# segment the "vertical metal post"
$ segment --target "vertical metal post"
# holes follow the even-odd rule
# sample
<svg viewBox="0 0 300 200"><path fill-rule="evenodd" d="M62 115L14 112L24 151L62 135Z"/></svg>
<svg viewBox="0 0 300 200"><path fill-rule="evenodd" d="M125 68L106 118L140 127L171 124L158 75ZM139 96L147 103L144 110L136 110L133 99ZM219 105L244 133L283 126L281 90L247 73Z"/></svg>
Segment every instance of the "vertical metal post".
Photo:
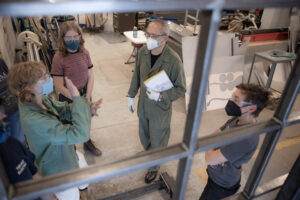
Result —
<svg viewBox="0 0 300 200"><path fill-rule="evenodd" d="M270 88L273 77L276 67L277 63L273 62L271 66L270 73L269 74L265 88L268 89Z"/></svg>
<svg viewBox="0 0 300 200"><path fill-rule="evenodd" d="M187 23L188 14L188 10L186 10L185 13L185 17L184 26L185 26L189 25Z"/></svg>
<svg viewBox="0 0 300 200"><path fill-rule="evenodd" d="M194 25L194 35L196 32L196 28L199 21L199 12L200 12L197 8L196 13L196 15Z"/></svg>
<svg viewBox="0 0 300 200"><path fill-rule="evenodd" d="M253 69L256 57L256 55L254 52L254 57L253 57L251 66L248 79L248 83L250 83L250 81L252 74Z"/></svg>
<svg viewBox="0 0 300 200"><path fill-rule="evenodd" d="M271 157L272 153L281 134L282 129L275 132L267 133L257 158L253 166L250 174L245 186L243 193L244 196L249 199L253 197L255 193L257 187L263 175L265 169ZM283 91L281 100L275 113L273 117L282 122L282 128L287 120L289 115L298 93L300 86L300 50L298 53L296 61L292 71Z"/></svg>
<svg viewBox="0 0 300 200"><path fill-rule="evenodd" d="M34 61L34 56L32 47L32 43L30 42L26 42L27 52L27 57L28 61Z"/></svg>
<svg viewBox="0 0 300 200"><path fill-rule="evenodd" d="M35 59L34 61L40 62L39 49L38 51L37 44L33 43L32 42L33 48Z"/></svg>
<svg viewBox="0 0 300 200"><path fill-rule="evenodd" d="M194 71L194 76L192 86L191 95L185 129L183 141L183 144L187 147L189 152L189 156L185 158L180 160L177 173L176 187L174 195L175 199L184 199L186 189L193 159L194 151L195 151L198 134L204 103L207 86L208 79L213 51L217 32L220 19L220 9L216 9L213 11L202 11L200 14L201 29L200 36L198 44L196 60Z"/></svg>

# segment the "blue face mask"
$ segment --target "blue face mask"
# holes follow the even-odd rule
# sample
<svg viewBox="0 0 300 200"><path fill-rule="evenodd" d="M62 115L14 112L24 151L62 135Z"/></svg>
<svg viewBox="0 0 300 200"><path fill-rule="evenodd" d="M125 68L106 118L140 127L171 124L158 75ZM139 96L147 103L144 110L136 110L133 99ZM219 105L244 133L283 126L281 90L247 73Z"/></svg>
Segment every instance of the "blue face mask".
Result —
<svg viewBox="0 0 300 200"><path fill-rule="evenodd" d="M42 94L47 95L49 95L53 90L53 79L50 77L48 77L46 81L42 86Z"/></svg>
<svg viewBox="0 0 300 200"><path fill-rule="evenodd" d="M9 133L7 127L5 127L2 125L0 125L0 143L2 143L6 141L9 135Z"/></svg>
<svg viewBox="0 0 300 200"><path fill-rule="evenodd" d="M65 45L66 45L67 49L73 52L77 50L80 44L80 40L72 40L70 41L64 41Z"/></svg>

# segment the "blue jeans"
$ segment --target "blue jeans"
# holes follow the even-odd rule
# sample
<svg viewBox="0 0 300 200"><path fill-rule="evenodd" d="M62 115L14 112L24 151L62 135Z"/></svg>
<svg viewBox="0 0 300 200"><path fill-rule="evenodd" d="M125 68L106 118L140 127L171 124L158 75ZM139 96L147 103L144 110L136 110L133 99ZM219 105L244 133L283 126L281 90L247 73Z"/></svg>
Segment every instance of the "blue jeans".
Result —
<svg viewBox="0 0 300 200"><path fill-rule="evenodd" d="M10 123L10 135L15 138L19 140L21 143L25 144L25 139L24 134L21 127L20 120L19 111L16 111L16 112L8 117L8 119Z"/></svg>

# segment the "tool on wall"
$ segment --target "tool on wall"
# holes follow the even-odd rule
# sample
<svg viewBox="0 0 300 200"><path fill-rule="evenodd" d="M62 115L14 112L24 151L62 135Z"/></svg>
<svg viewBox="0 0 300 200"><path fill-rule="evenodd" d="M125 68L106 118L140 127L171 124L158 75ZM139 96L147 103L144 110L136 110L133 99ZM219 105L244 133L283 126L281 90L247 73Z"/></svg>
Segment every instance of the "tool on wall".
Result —
<svg viewBox="0 0 300 200"><path fill-rule="evenodd" d="M17 38L17 49L18 49L22 50L23 54L23 55L27 55L27 61L35 61L40 62L40 58L39 51L42 44L39 39L38 35L30 31L24 31L20 33Z"/></svg>

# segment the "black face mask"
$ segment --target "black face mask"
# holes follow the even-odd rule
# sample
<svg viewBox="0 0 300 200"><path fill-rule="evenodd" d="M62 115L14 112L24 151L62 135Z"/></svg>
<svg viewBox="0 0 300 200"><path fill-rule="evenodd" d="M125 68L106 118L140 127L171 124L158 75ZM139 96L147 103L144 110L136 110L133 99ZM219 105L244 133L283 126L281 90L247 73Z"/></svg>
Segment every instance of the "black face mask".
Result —
<svg viewBox="0 0 300 200"><path fill-rule="evenodd" d="M242 115L241 109L237 104L230 100L228 100L228 102L225 107L225 110L228 116L237 116L237 117Z"/></svg>

